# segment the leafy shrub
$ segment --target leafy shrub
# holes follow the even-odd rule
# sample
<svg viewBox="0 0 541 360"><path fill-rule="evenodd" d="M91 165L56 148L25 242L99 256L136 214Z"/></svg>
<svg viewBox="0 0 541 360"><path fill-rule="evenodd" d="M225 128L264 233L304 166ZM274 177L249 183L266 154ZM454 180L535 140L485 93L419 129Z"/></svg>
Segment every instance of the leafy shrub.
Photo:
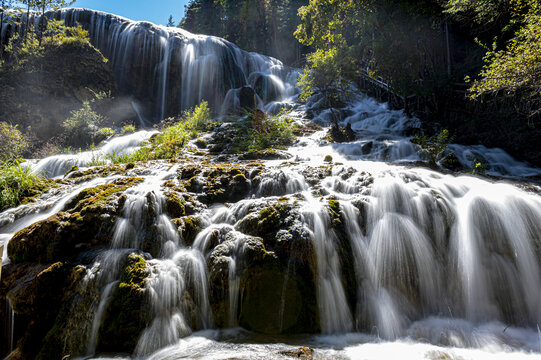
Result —
<svg viewBox="0 0 541 360"><path fill-rule="evenodd" d="M0 164L0 211L10 207L18 206L24 198L34 196L38 193L44 191L47 185L47 180L42 179L37 175L31 172L29 167L22 166L19 161L4 162Z"/></svg>
<svg viewBox="0 0 541 360"><path fill-rule="evenodd" d="M18 130L16 126L11 125L5 122L0 122L0 162L8 161L16 159L22 157L24 152L28 149L29 145L28 139Z"/></svg>
<svg viewBox="0 0 541 360"><path fill-rule="evenodd" d="M94 142L97 143L98 143L116 135L116 131L108 127L103 127L98 130L94 138Z"/></svg>
<svg viewBox="0 0 541 360"><path fill-rule="evenodd" d="M211 124L211 114L207 102L203 101L200 105L184 113L184 118L179 121L172 119L166 119L160 133L149 141L136 151L125 154L110 154L106 159L113 163L125 163L139 161L144 161L173 158L179 155L182 151L185 145L189 140L197 137L203 131L208 129ZM97 161L93 165L101 164Z"/></svg>
<svg viewBox="0 0 541 360"><path fill-rule="evenodd" d="M134 125L126 125L122 127L121 131L121 135L124 135L133 133L137 130L136 129Z"/></svg>
<svg viewBox="0 0 541 360"><path fill-rule="evenodd" d="M438 162L444 159L452 154L451 152L447 152L448 145L453 141L453 137L450 137L448 129L443 129L439 134L429 138L425 135L426 136L417 136L412 139L412 142L420 146L420 156L428 162L430 166L436 166Z"/></svg>
<svg viewBox="0 0 541 360"><path fill-rule="evenodd" d="M208 130L208 128L211 123L211 114L209 106L207 101L202 101L199 105L192 109L185 112L184 115L186 126L194 137L198 131L203 131Z"/></svg>
<svg viewBox="0 0 541 360"><path fill-rule="evenodd" d="M79 146L87 146L96 139L100 129L100 125L104 122L105 118L94 111L92 109L89 101L85 101L80 109L71 112L71 116L63 122L62 126L69 140L70 145Z"/></svg>
<svg viewBox="0 0 541 360"><path fill-rule="evenodd" d="M295 138L293 121L284 114L280 114L275 116L269 116L260 110L236 124L236 135L233 141L233 152L256 151L272 148L284 148L292 144Z"/></svg>

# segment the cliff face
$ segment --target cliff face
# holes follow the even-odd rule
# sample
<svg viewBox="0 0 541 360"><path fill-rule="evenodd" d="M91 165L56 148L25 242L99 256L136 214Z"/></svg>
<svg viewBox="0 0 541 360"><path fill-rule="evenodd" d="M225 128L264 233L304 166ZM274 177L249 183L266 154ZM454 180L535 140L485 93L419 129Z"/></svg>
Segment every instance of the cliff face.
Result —
<svg viewBox="0 0 541 360"><path fill-rule="evenodd" d="M60 133L62 122L69 116L71 111L80 108L83 101L94 99L94 93L110 91L113 98L100 103L97 111L119 122L134 115L128 100L119 98L115 77L107 61L100 52L88 43L70 43L59 45L46 45L42 56L32 56L14 65L7 65L0 73L0 120L13 124L18 125L21 130L27 130L39 140L46 140Z"/></svg>

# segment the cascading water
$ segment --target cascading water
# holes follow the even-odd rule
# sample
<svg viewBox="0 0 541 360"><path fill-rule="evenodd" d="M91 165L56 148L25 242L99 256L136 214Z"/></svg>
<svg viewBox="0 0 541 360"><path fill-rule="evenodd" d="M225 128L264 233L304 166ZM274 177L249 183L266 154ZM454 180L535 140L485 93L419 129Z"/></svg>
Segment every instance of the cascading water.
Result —
<svg viewBox="0 0 541 360"><path fill-rule="evenodd" d="M399 111L394 111L360 94L339 114L342 125L350 124L360 139L346 144L328 144L323 130L302 138L289 151L292 160L270 160L245 173L235 168L224 177L244 177L249 190L240 198L198 208L199 228L191 239L178 229L190 219L170 219L165 187L172 187L199 200L218 195L213 187L224 179L207 180L208 174L190 174L194 167L230 168L234 165L219 163L193 163L188 156L174 165L162 160L143 165L132 173L68 185L42 196L34 203L0 213L0 239L6 245L15 232L59 212L83 190L132 175L143 179L121 193L122 205L111 230L110 242L82 266L86 273L77 290L90 298L89 304L70 307L74 319L83 309L86 321L72 326L83 348L80 355L99 357L115 300L126 284L126 269L139 260L145 281L136 291L145 294L143 328L136 336L132 357L158 359L203 358L284 358L282 351L301 344L316 348L316 358L387 358L528 359L539 358L540 344L538 329L541 319L541 202L538 186L523 191L521 182L489 180L468 175L454 176L415 166L420 159L404 131L419 124ZM72 24L79 21L90 30L92 40L111 60L122 86L155 99L155 115L161 117L206 98L219 106L241 86L250 85L267 104L267 110L282 105L287 94L298 112L313 112L315 123L329 124L329 111L317 111L317 97L304 106L294 105L294 88L281 64L274 59L247 53L223 40L130 21L102 13L75 9L54 13ZM515 177L539 174L539 170L515 161L500 150L451 145L462 165L484 156L492 175ZM73 165L86 166L90 155L82 153L66 159L48 158L33 166L52 177L60 176ZM290 329L310 311L311 329L324 335L284 338L274 334ZM142 133L138 141L117 138L98 150L101 157L137 146L152 133ZM266 305L275 309L276 328L257 322L257 315L269 309L249 307L268 296L274 300ZM246 324L260 327L277 337L264 340L237 327ZM268 275L265 261L271 261L272 275ZM216 313L216 298L224 301ZM190 173L181 185L182 171ZM127 74L137 74L137 85ZM268 281L260 288L256 281ZM279 293L265 293L267 287ZM310 309L310 295L316 305Z"/></svg>
<svg viewBox="0 0 541 360"><path fill-rule="evenodd" d="M73 167L85 167L94 163L99 162L108 163L107 157L111 155L120 155L132 152L139 148L142 143L150 138L157 131L149 131L143 130L129 135L111 139L100 148L93 151L87 151L76 154L67 154L51 156L41 160L31 166L33 172L48 178L55 178L64 175Z"/></svg>
<svg viewBox="0 0 541 360"><path fill-rule="evenodd" d="M278 60L262 55L241 50L235 45L223 39L211 36L195 35L181 29L159 26L146 22L134 22L121 17L92 10L71 8L46 13L47 17L62 19L68 27L80 24L89 31L91 41L109 60L115 73L120 89L135 96L141 101L150 104L152 118L158 120L175 115L198 104L203 100L207 100L213 109L220 109L226 99L231 105L238 101L236 90L248 85L252 87L262 103L283 99L295 92L295 88L287 81L292 70L287 68ZM8 24L0 40L6 43ZM39 22L39 16L32 17L32 22L36 27Z"/></svg>

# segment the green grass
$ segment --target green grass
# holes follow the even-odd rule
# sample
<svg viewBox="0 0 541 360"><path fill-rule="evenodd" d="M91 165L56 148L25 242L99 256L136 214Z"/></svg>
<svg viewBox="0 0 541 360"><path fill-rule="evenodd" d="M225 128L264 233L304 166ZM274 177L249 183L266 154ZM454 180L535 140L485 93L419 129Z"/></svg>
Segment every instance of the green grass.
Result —
<svg viewBox="0 0 541 360"><path fill-rule="evenodd" d="M22 166L20 162L16 161L8 162L0 163L0 211L8 208L17 206L27 199L34 197L45 191L51 185L49 181L41 178L37 175L31 172L29 168Z"/></svg>
<svg viewBox="0 0 541 360"><path fill-rule="evenodd" d="M147 161L161 159L168 159L178 157L182 152L186 144L189 140L197 137L203 132L208 130L212 126L210 110L206 101L203 102L191 110L185 112L181 120L163 128L159 134L144 144L137 150L133 152L125 154L110 154L104 159L94 159L89 166L94 166L103 165L109 162L114 164L118 164L142 161ZM169 119L168 123L171 123L171 119Z"/></svg>

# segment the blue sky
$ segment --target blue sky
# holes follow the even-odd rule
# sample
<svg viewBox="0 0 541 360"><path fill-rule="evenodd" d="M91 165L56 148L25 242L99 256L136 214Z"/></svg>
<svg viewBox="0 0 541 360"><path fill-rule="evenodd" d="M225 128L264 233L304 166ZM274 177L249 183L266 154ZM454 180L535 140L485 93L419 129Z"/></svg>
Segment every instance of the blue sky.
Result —
<svg viewBox="0 0 541 360"><path fill-rule="evenodd" d="M148 21L159 24L165 25L170 15L172 14L176 25L180 21L184 14L184 7L190 0L155 0L151 1L135 0L77 0L71 7L88 8L107 12L122 16L133 20Z"/></svg>

